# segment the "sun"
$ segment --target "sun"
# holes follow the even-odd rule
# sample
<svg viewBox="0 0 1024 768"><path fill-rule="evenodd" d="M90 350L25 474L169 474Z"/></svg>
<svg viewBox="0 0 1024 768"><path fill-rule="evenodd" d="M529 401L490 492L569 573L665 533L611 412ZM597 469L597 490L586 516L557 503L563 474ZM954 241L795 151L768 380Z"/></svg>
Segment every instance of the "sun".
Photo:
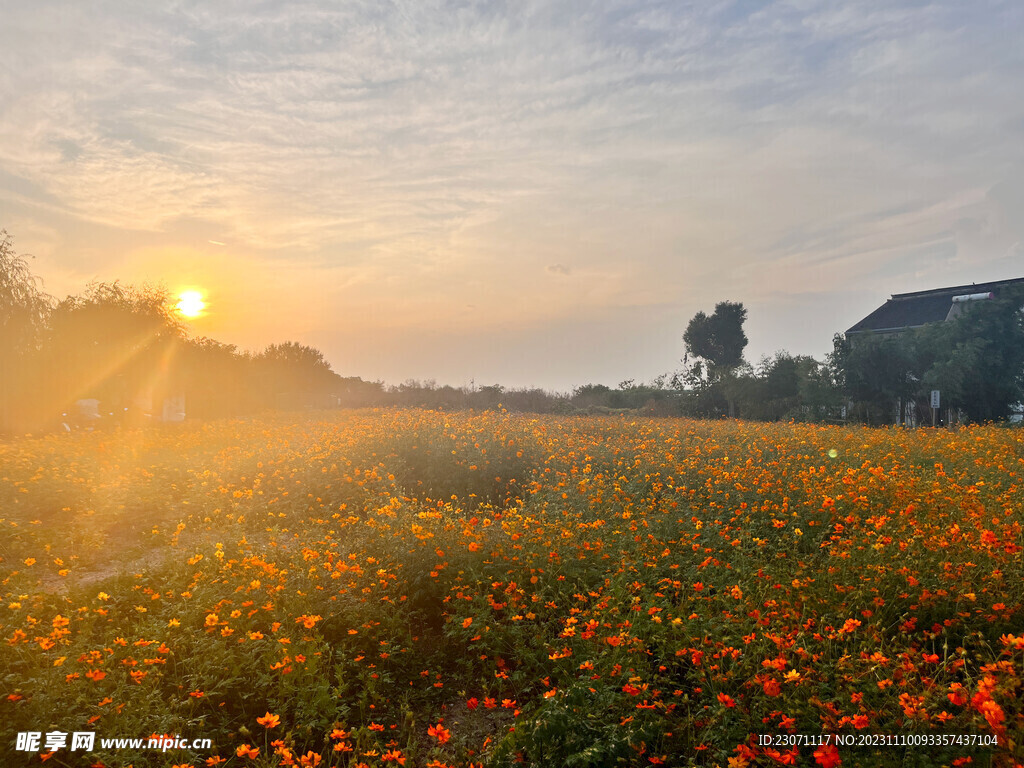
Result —
<svg viewBox="0 0 1024 768"><path fill-rule="evenodd" d="M198 291L190 290L182 292L179 296L179 300L176 306L177 310L184 316L190 318L198 317L206 306L202 294Z"/></svg>

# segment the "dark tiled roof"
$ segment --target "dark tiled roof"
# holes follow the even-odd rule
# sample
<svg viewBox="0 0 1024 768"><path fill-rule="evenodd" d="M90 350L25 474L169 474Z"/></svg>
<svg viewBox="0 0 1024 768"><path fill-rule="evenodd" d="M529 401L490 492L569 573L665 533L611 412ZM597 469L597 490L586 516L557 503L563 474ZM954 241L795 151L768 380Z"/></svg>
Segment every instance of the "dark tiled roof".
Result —
<svg viewBox="0 0 1024 768"><path fill-rule="evenodd" d="M849 329L847 334L868 331L899 330L946 320L953 306L952 300L954 296L979 293L993 293L998 297L1000 290L1011 286L1024 285L1024 278L956 286L909 293L895 294L880 307Z"/></svg>

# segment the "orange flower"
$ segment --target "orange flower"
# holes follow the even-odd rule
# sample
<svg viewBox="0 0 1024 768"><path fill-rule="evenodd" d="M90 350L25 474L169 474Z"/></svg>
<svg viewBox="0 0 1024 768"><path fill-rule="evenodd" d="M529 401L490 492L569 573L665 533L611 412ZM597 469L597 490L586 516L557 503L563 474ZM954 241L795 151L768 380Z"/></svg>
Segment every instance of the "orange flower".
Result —
<svg viewBox="0 0 1024 768"><path fill-rule="evenodd" d="M440 722L435 726L428 726L428 734L433 737L436 738L439 744L443 744L449 741L451 736L450 731L444 727Z"/></svg>
<svg viewBox="0 0 1024 768"><path fill-rule="evenodd" d="M462 628L467 628L471 625L473 621L473 617L469 617L465 619L464 619L462 623Z"/></svg>
<svg viewBox="0 0 1024 768"><path fill-rule="evenodd" d="M950 702L956 706L964 706L968 700L962 691L962 685L955 683L951 685L952 692L948 693L947 697Z"/></svg>
<svg viewBox="0 0 1024 768"><path fill-rule="evenodd" d="M998 731L1002 729L1002 724L1005 719L1005 714L1001 707L993 700L989 699L980 704L977 708L979 712L983 715L992 729Z"/></svg>
<svg viewBox="0 0 1024 768"><path fill-rule="evenodd" d="M841 765L842 761L836 746L831 744L826 744L817 748L814 752L815 761L823 768L832 768Z"/></svg>
<svg viewBox="0 0 1024 768"><path fill-rule="evenodd" d="M257 718L256 722L261 725L262 725L267 729L273 728L280 724L280 717L275 714L271 714L269 711L262 717Z"/></svg>
<svg viewBox="0 0 1024 768"><path fill-rule="evenodd" d="M300 764L305 768L314 768L320 764L321 760L320 754L309 750L305 755L300 758Z"/></svg>
<svg viewBox="0 0 1024 768"><path fill-rule="evenodd" d="M798 757L798 748L796 747L784 752L770 748L765 749L764 754L776 762L783 765L795 765Z"/></svg>
<svg viewBox="0 0 1024 768"><path fill-rule="evenodd" d="M239 757L247 757L254 760L259 754L259 748L247 744L239 746L236 750L236 755Z"/></svg>

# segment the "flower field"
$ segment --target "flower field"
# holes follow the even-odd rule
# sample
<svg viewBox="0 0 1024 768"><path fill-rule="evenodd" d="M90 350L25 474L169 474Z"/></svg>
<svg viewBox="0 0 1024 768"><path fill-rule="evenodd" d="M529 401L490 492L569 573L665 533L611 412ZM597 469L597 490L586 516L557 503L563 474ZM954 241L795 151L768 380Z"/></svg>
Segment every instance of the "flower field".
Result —
<svg viewBox="0 0 1024 768"><path fill-rule="evenodd" d="M444 766L1017 766L1024 764L1024 431L992 427L918 431L607 417L567 418L387 410L21 439L0 447L0 765ZM211 739L210 749L158 751L102 748L99 738L152 735ZM96 732L93 751L16 750L17 733Z"/></svg>

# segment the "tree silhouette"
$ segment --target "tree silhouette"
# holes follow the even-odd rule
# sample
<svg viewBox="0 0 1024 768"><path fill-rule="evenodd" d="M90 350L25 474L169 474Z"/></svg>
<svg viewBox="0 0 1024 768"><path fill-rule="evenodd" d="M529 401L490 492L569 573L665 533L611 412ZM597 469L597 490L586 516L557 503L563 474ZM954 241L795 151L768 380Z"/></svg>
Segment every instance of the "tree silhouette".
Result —
<svg viewBox="0 0 1024 768"><path fill-rule="evenodd" d="M83 294L66 298L57 305L51 316L47 350L52 368L61 372L60 406L85 397L100 399L105 409L121 413L146 397L159 400L178 391L181 385L178 356L185 336L183 326L172 310L167 290L149 287L136 288L114 283L92 283Z"/></svg>
<svg viewBox="0 0 1024 768"><path fill-rule="evenodd" d="M748 314L742 303L726 302L717 303L714 313L710 316L701 311L694 316L688 325L683 338L689 353L706 361L710 378L714 380L743 364L743 350L749 342L742 328Z"/></svg>
<svg viewBox="0 0 1024 768"><path fill-rule="evenodd" d="M702 311L697 313L689 323L683 337L688 353L700 359L703 363L698 362L691 370L691 380L720 391L727 401L729 416L734 416L736 394L733 373L743 362L743 350L748 342L742 327L748 313L741 303L725 301L717 304L714 313L709 316Z"/></svg>
<svg viewBox="0 0 1024 768"><path fill-rule="evenodd" d="M271 345L255 358L256 367L270 402L279 407L291 408L326 407L331 406L330 396L338 394L342 388L341 379L333 370L320 351L312 347L294 342L286 342Z"/></svg>
<svg viewBox="0 0 1024 768"><path fill-rule="evenodd" d="M39 289L40 281L30 270L27 260L14 251L11 236L4 230L0 230L0 432L8 432L29 425L36 409L35 398L39 376L39 346L53 300Z"/></svg>

